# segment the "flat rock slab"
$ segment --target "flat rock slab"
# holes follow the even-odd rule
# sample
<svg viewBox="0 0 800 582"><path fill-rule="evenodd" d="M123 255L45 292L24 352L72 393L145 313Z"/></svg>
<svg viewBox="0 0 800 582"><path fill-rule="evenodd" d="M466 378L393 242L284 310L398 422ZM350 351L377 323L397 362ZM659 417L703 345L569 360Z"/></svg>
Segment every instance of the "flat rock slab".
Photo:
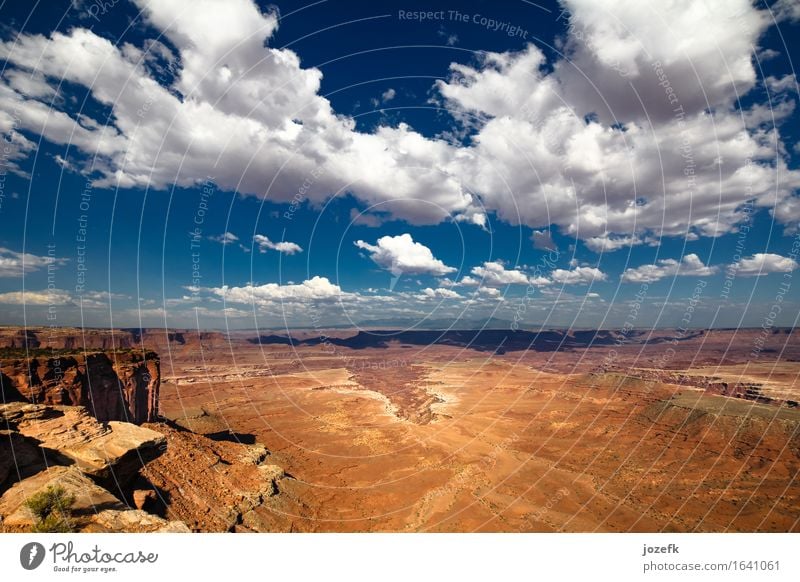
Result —
<svg viewBox="0 0 800 582"><path fill-rule="evenodd" d="M117 485L128 480L147 462L160 454L165 443L165 438L161 433L128 423L113 421L103 424L94 419L83 407L56 406L13 403L0 406L0 418L4 418L12 428L22 436L37 442L41 448L59 453L68 459L84 473L97 479Z"/></svg>

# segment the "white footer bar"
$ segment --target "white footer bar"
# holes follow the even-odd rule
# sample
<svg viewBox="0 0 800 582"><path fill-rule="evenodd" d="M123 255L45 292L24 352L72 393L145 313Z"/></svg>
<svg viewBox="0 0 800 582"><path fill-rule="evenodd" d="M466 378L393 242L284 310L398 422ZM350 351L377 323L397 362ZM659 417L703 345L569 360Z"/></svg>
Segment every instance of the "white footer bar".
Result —
<svg viewBox="0 0 800 582"><path fill-rule="evenodd" d="M292 581L315 580L357 582L428 580L488 581L585 580L800 580L800 535L796 534L96 534L56 535L0 534L0 569L7 580L87 579L124 581L163 580L179 581L248 579Z"/></svg>

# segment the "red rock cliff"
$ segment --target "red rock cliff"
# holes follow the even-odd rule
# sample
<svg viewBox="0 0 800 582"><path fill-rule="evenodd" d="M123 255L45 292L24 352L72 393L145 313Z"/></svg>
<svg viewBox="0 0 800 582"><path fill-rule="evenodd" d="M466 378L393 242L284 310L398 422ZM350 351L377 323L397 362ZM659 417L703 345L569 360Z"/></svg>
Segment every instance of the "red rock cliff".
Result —
<svg viewBox="0 0 800 582"><path fill-rule="evenodd" d="M80 354L50 354L26 358L3 358L0 362L0 376L2 400L24 400L29 402L59 405L83 405L100 421L118 420L139 424L157 420L160 379L160 361L156 352L117 351Z"/></svg>

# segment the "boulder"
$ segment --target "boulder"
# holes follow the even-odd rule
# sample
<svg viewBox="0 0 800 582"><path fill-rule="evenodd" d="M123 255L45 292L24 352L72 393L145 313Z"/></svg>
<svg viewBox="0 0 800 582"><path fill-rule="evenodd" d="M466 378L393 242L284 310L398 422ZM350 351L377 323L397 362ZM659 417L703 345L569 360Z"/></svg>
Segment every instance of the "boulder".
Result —
<svg viewBox="0 0 800 582"><path fill-rule="evenodd" d="M132 496L133 502L136 509L143 510L149 505L156 503L158 499L155 491L151 489L148 490L138 489L133 491Z"/></svg>

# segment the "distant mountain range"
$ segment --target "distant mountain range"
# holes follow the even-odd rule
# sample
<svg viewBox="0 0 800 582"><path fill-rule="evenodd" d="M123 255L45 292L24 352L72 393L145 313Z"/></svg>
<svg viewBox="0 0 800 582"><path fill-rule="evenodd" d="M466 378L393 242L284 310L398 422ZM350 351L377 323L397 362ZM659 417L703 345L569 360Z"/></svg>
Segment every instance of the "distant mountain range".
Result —
<svg viewBox="0 0 800 582"><path fill-rule="evenodd" d="M428 330L469 329L475 330L488 329L511 329L512 321L492 317L485 319L435 319L429 318L425 319L413 318L405 319L393 318L366 320L358 323L358 327L368 329L377 328L403 330L408 329L423 329ZM354 326L341 326L345 328Z"/></svg>

